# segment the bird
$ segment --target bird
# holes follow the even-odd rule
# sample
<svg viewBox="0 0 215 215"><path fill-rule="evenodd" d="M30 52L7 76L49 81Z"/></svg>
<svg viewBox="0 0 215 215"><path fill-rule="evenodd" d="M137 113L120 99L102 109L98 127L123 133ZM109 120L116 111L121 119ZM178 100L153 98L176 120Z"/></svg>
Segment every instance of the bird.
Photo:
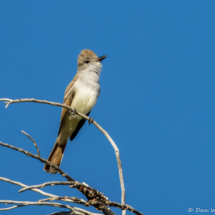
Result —
<svg viewBox="0 0 215 215"><path fill-rule="evenodd" d="M100 84L99 80L102 66L101 61L108 57L105 55L99 57L92 51L88 49L83 49L78 57L77 68L77 72L72 81L68 85L65 91L64 95L63 104L69 106L79 112L84 114L88 116L95 105L100 94ZM59 167L61 163L67 143L70 138L71 142L76 136L81 128L84 124L86 120L66 108L62 108L59 130L58 135L53 148L47 160ZM45 164L44 169L47 173L56 174L57 170L53 167L52 168L49 164Z"/></svg>

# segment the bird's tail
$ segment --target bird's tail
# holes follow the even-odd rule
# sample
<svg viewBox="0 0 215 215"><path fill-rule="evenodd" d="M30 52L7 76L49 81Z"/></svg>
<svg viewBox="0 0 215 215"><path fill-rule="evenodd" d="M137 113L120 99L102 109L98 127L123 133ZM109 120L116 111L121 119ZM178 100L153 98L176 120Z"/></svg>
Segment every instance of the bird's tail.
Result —
<svg viewBox="0 0 215 215"><path fill-rule="evenodd" d="M67 142L67 139L65 142L61 147L58 145L58 139L57 139L51 152L47 160L51 162L57 166L59 167L61 163L63 157ZM56 172L58 171L49 165L47 164L44 165L44 170L49 173L54 174L58 173Z"/></svg>

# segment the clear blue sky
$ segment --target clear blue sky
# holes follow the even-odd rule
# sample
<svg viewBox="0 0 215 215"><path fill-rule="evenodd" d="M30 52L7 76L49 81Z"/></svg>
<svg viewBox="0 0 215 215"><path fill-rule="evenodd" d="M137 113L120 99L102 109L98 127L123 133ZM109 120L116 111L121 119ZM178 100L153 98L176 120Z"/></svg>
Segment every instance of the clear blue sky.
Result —
<svg viewBox="0 0 215 215"><path fill-rule="evenodd" d="M17 98L34 98L62 102L65 88L75 75L77 67L77 57L82 49L91 49L99 56L106 54L101 75L101 94L91 116L108 131L117 144L120 150L126 189L126 203L147 215L177 215L188 214L188 208L215 208L215 104L214 100L215 82L215 1L211 0L117 1L31 0L0 0L0 72L1 76L0 97ZM80 182L85 182L108 196L110 200L120 202L120 189L115 155L111 146L104 136L92 125L85 124L73 142L69 143L61 166L63 170ZM61 108L38 104L14 104L4 110L4 104L0 102L0 140L36 153L34 146L20 131L24 130L32 136L38 144L42 157L47 158L57 136L60 118ZM60 175L51 175L43 172L43 164L7 148L0 147L1 176L22 182L29 185L55 180L63 180ZM35 201L44 197L30 191L20 194L16 193L19 187L0 181L0 199L25 200ZM58 208L30 206L2 213L8 215L17 213L37 215L62 210ZM84 197L79 192L58 186L43 189L58 195ZM122 213L116 208L116 214ZM92 207L87 209L95 211Z"/></svg>

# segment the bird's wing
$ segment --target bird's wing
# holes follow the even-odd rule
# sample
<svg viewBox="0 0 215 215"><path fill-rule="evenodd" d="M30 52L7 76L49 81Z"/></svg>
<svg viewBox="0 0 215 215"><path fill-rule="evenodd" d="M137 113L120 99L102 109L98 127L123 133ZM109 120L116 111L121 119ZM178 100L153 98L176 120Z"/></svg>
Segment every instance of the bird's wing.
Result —
<svg viewBox="0 0 215 215"><path fill-rule="evenodd" d="M75 95L74 84L77 79L77 75L75 78L74 76L74 79L70 82L65 91L63 103L64 104L68 106L71 106L73 99ZM70 110L69 110L66 108L62 108L62 110L60 124L58 135L59 135L66 118L66 117L68 114Z"/></svg>
<svg viewBox="0 0 215 215"><path fill-rule="evenodd" d="M75 130L71 136L70 138L71 142L75 137L81 128L84 124L86 120L82 118L79 122ZM90 113L90 112L87 114L86 113L87 117Z"/></svg>

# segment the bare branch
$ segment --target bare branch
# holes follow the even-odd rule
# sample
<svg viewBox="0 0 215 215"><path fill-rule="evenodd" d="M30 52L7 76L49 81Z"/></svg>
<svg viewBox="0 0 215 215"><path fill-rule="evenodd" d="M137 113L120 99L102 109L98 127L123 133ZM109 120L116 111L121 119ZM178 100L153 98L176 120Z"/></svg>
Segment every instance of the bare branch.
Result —
<svg viewBox="0 0 215 215"><path fill-rule="evenodd" d="M61 212L55 212L48 215L68 215L72 213L63 211Z"/></svg>
<svg viewBox="0 0 215 215"><path fill-rule="evenodd" d="M61 212L55 212L48 215L71 215L71 212L67 212L63 211Z"/></svg>
<svg viewBox="0 0 215 215"><path fill-rule="evenodd" d="M72 214L81 215L100 215L102 214L91 213L87 211L85 212L86 211L81 209L80 208L81 212L75 211ZM0 211L6 211L20 207L27 206L29 205L16 205L6 208L1 208ZM71 212L71 211L69 212L60 212L49 214L52 215L66 215L71 214Z"/></svg>
<svg viewBox="0 0 215 215"><path fill-rule="evenodd" d="M93 206L101 211L106 215L115 215L106 205L105 203L108 198L103 195L99 192L93 188L84 184L82 185L84 186L78 186L77 189L85 195L88 200L92 200L96 199L96 204L92 204ZM11 145L4 143L3 144L0 140L0 145L10 148L23 153L26 154L26 155L37 159L44 163L46 163L53 167L57 169L59 173L69 181L76 181L58 167L50 162L41 157L36 156L29 152Z"/></svg>
<svg viewBox="0 0 215 215"><path fill-rule="evenodd" d="M97 213L92 213L86 210L80 208L74 207L68 206L70 205L65 205L58 203L44 202L40 201L36 202L24 201L20 201L4 200L0 200L0 203L11 204L20 204L11 207L5 208L0 208L0 211L4 211L14 209L18 207L20 207L32 205L36 205L41 206L41 205L57 207L66 208L71 210L72 212L72 214L82 215L86 214L87 215L102 215ZM77 203L76 201L75 203Z"/></svg>
<svg viewBox="0 0 215 215"><path fill-rule="evenodd" d="M3 181L13 184L23 187L27 187L28 186L20 182L15 181L2 177L0 177L0 180ZM32 189L32 191L36 192L48 197L53 197L51 198L55 197L59 197L58 196L48 193L45 192L38 189Z"/></svg>
<svg viewBox="0 0 215 215"><path fill-rule="evenodd" d="M82 199L79 199L75 197L62 196L64 197L50 198L49 198L38 200L41 202L52 201L57 200L55 201L60 200L64 200L64 201L69 199L70 200L74 201L74 203L82 204L83 205L87 206L91 206L97 203L95 202L97 201L90 201L86 202ZM135 209L129 205L123 205L116 202L112 202L108 200L107 202L106 200L106 205L113 207L115 207L119 208L124 211L128 210L138 215L142 215L144 214L140 212Z"/></svg>
<svg viewBox="0 0 215 215"><path fill-rule="evenodd" d="M42 188L46 186L61 185L72 185L72 187L76 187L77 188L78 186L82 186L87 188L90 187L84 184L85 183L80 183L76 181L52 181L53 182L48 182L38 185L26 186L26 187L19 190L19 193L23 192L27 190L30 190L36 188Z"/></svg>
<svg viewBox="0 0 215 215"><path fill-rule="evenodd" d="M6 211L20 207L26 206L24 205L15 205L10 207L4 208L0 208L0 211Z"/></svg>
<svg viewBox="0 0 215 215"><path fill-rule="evenodd" d="M85 213L87 215L101 215L103 214L96 213L92 213L86 210L80 208L74 207L75 210Z"/></svg>
<svg viewBox="0 0 215 215"><path fill-rule="evenodd" d="M39 200L40 202L47 201L59 200L67 202L76 203L77 203L89 206L89 202L86 202L86 201L82 199L78 199L74 197L62 197L39 190L41 189L32 188L34 186L28 186L22 183L15 181L2 177L0 177L0 180L3 181L20 186L26 188L24 187L29 188L31 187L31 190L35 192L37 192L45 196L49 197L51 198L43 199ZM114 202L106 201L107 204L112 207L116 207L124 210L128 210L138 215L144 215L140 212L139 212L130 206L126 205L122 205L118 203ZM77 208L74 207L74 209L78 211L83 212L83 209ZM43 183L46 184L55 183L57 186L58 182L49 182L47 183ZM67 183L67 182L61 182L63 183ZM92 214L90 211L89 214ZM68 182L68 184L70 184L70 182ZM100 214L96 214L94 215L98 215ZM77 201L74 201L75 200Z"/></svg>
<svg viewBox="0 0 215 215"><path fill-rule="evenodd" d="M39 149L36 143L32 137L28 134L22 130L20 131L27 136L33 143L37 150L37 156L40 157L40 154Z"/></svg>
<svg viewBox="0 0 215 215"><path fill-rule="evenodd" d="M64 172L57 166L41 157L38 157L38 156L31 153L27 151L20 148L18 148L9 144L3 143L0 141L0 145L2 145L2 146L10 148L23 153L28 156L35 158L39 160L43 163L49 164L51 166L55 168L58 172L59 173L68 180L71 181L75 181L74 179L69 176L69 175Z"/></svg>
<svg viewBox="0 0 215 215"><path fill-rule="evenodd" d="M14 181L7 178L1 177L0 176L0 180L3 181L13 184L17 185L24 188L24 187L28 187L28 186L20 182ZM33 191L41 194L42 195L52 198L54 198L59 197L59 196L45 192L39 189L30 189ZM72 202L73 204L73 201L69 200L63 200L67 202Z"/></svg>
<svg viewBox="0 0 215 215"><path fill-rule="evenodd" d="M72 207L68 205L64 205L59 203L43 202L35 202L25 201L21 201L5 200L0 200L0 203L9 204L19 204L21 205L17 207L23 206L36 205L42 206L40 205L50 206L64 208L71 210L75 215L76 213L73 207ZM1 209L0 210L1 211L5 210L5 208L3 208ZM14 209L16 207L12 207L9 209ZM6 208L6 209L8 210L8 208Z"/></svg>
<svg viewBox="0 0 215 215"><path fill-rule="evenodd" d="M40 202L55 201L68 201L68 200L73 202L73 203L85 205L88 203L85 200L76 198L77 197L70 197L66 196L64 197L59 197L51 198L41 199L37 201ZM81 208L75 207L73 207L73 209L87 215L103 215L98 213L93 213L88 211Z"/></svg>
<svg viewBox="0 0 215 215"><path fill-rule="evenodd" d="M59 196L45 192L39 189L32 189L30 190L41 194L48 197L51 197L46 200L57 199L59 198L62 202L63 201L71 203L77 203L79 202L75 202L70 198L71 199L67 198L62 198ZM7 178L1 177L0 176L0 180L3 181L13 184L23 187L28 187L28 186L20 182L14 181ZM89 215L100 215L102 214L94 213L90 212L81 208L75 207L74 206L74 210L81 212L84 214ZM19 206L15 205L17 206L13 206L9 208L5 208L6 211L6 209L9 210L17 207L21 207L23 205ZM85 204L86 202L86 201L82 199L78 199L81 201L81 204ZM43 200L38 200L41 201ZM68 213L70 213L69 211Z"/></svg>
<svg viewBox="0 0 215 215"><path fill-rule="evenodd" d="M144 214L138 211L129 205L123 205L116 202L110 202L108 205L108 206L115 207L122 209L123 211L128 210L133 213L137 214L138 215L144 215Z"/></svg>
<svg viewBox="0 0 215 215"><path fill-rule="evenodd" d="M37 201L41 202L54 201L59 201L59 200L61 201L70 200L74 203L81 204L87 206L88 206L87 202L85 200L74 197L62 196L64 197L59 197L51 198L41 199Z"/></svg>
<svg viewBox="0 0 215 215"><path fill-rule="evenodd" d="M117 160L117 161L119 172L120 181L122 194L121 197L121 204L124 205L125 205L125 188L124 184L123 175L122 166L119 153L119 150L117 146L110 136L99 124L94 121L93 123L107 138L113 147L114 148Z"/></svg>
<svg viewBox="0 0 215 215"><path fill-rule="evenodd" d="M55 212L48 215L67 215L71 214L71 212L67 212L64 211L60 212ZM93 213L92 213L83 209L80 209L80 212L84 213L82 214L91 215L101 215L103 214ZM75 206L74 209L76 209Z"/></svg>
<svg viewBox="0 0 215 215"><path fill-rule="evenodd" d="M9 144L3 143L0 140L0 145L10 148L23 153L27 155L28 156L35 158L39 160L43 163L46 163L57 169L59 173L69 181L71 181L75 182L81 186L77 186L78 190L82 192L87 198L89 194L91 197L95 195L100 198L105 200L108 199L108 198L103 195L99 192L93 188L85 184L79 183L81 182L76 181L67 174L64 172L57 166L48 161L41 157L38 157L27 151L17 147L13 146ZM87 196L86 195L87 192Z"/></svg>
<svg viewBox="0 0 215 215"><path fill-rule="evenodd" d="M87 215L102 215L104 214L92 213L83 209L78 208L80 212L81 212ZM66 212L62 211L63 212L55 212L51 214L48 215L65 215L72 214L70 212ZM76 207L73 208L76 209Z"/></svg>
<svg viewBox="0 0 215 215"><path fill-rule="evenodd" d="M73 113L78 115L82 117L87 120L88 120L88 122L93 124L104 134L111 144L113 148L114 148L118 166L119 171L119 175L121 187L121 204L125 205L125 189L123 175L122 166L119 153L119 150L117 146L108 133L95 121L91 118L79 112L75 111L69 106L59 103L52 102L44 100L30 99L20 99L14 100L6 98L2 98L0 101L5 101L6 105L5 109L6 108L11 104L13 103L32 102L45 104L62 107L66 108L72 111ZM123 215L125 215L125 212L123 212Z"/></svg>

